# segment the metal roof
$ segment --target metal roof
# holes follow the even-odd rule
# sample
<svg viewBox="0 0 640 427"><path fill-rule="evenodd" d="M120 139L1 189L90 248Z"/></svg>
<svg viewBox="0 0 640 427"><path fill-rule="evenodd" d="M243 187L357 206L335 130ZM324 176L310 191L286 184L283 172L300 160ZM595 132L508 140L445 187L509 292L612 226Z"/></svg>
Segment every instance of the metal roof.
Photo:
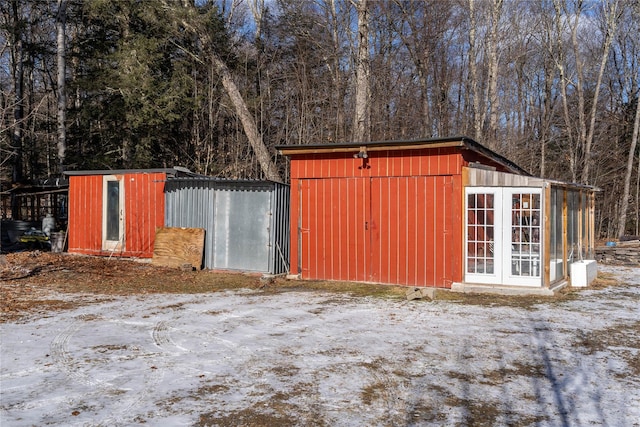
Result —
<svg viewBox="0 0 640 427"><path fill-rule="evenodd" d="M455 147L459 147L473 151L491 160L500 164L512 172L523 175L531 176L531 174L513 162L487 148L470 138L465 136L450 136L452 137L432 138L426 138L407 140L375 141L367 142L348 142L324 144L288 145L275 146L284 155L290 155L316 153L339 152L345 152L358 150L364 147L369 151L375 151L409 149Z"/></svg>
<svg viewBox="0 0 640 427"><path fill-rule="evenodd" d="M165 173L172 176L184 175L191 176L198 176L198 175L183 167L176 166L172 168L162 168L140 169L125 169L103 170L91 170L69 171L62 172L64 175L69 176L102 175L119 175L124 174L147 173Z"/></svg>
<svg viewBox="0 0 640 427"><path fill-rule="evenodd" d="M276 181L269 180L249 179L234 179L230 178L216 177L201 175L194 175L186 176L182 175L180 176L173 176L167 177L168 182L169 181L200 182L204 181L211 182L215 184L237 184L250 185L283 184Z"/></svg>

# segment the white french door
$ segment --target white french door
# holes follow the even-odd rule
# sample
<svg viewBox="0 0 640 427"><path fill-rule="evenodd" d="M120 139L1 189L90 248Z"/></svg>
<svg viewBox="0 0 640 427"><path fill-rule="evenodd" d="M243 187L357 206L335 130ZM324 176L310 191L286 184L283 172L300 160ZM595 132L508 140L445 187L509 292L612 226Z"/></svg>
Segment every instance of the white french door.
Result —
<svg viewBox="0 0 640 427"><path fill-rule="evenodd" d="M465 282L472 283L535 286L542 286L541 274L542 234L541 222L542 206L541 189L535 188L483 187L470 187L465 189L465 225L466 231L465 254Z"/></svg>
<svg viewBox="0 0 640 427"><path fill-rule="evenodd" d="M120 251L124 250L124 190L123 179L112 175L103 176L103 203L102 226L102 249L106 251Z"/></svg>

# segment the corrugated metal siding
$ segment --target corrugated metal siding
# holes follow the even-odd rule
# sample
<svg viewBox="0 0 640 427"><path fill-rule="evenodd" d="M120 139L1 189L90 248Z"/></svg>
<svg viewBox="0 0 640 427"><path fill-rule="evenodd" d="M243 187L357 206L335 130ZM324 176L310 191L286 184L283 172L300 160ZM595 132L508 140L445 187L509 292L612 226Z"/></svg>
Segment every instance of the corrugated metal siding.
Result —
<svg viewBox="0 0 640 427"><path fill-rule="evenodd" d="M281 184L275 184L271 201L271 207L272 211L271 220L272 240L274 247L269 251L270 259L270 272L276 274L285 273L289 271L290 255L290 237L289 233L290 227L290 186Z"/></svg>
<svg viewBox="0 0 640 427"><path fill-rule="evenodd" d="M164 194L163 189L165 178L165 173L135 173L120 176L124 183L124 194L125 200L124 211L125 244L123 250L114 253L102 251L103 175L92 175L70 176L69 199L69 252L96 255L107 255L131 257L152 257L156 228L164 225Z"/></svg>
<svg viewBox="0 0 640 427"><path fill-rule="evenodd" d="M167 181L166 194L166 225L173 227L194 227L206 229L204 264L204 268L250 271L277 274L287 271L289 239L288 210L286 203L289 199L289 186L272 182L244 181L226 181L202 177L193 178L172 178Z"/></svg>

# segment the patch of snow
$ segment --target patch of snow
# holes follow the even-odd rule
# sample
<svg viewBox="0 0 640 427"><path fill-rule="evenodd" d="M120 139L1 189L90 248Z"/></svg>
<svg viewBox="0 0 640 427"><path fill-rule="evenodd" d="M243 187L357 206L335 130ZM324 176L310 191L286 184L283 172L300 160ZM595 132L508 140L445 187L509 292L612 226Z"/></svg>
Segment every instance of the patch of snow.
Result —
<svg viewBox="0 0 640 427"><path fill-rule="evenodd" d="M449 301L402 301L308 292L263 293L245 290L197 295L162 295L116 298L39 318L1 324L0 395L0 425L5 426L57 425L194 425L204 413L214 422L245 411L288 420L291 425L436 425L469 424L476 416L491 417L492 425L531 424L542 426L571 425L611 425L640 426L640 377L630 362L639 356L640 277L638 269L600 267L634 286L615 286L600 290L586 289L574 300L538 304L528 308L465 305ZM611 330L624 331L632 339L588 349L580 341Z"/></svg>

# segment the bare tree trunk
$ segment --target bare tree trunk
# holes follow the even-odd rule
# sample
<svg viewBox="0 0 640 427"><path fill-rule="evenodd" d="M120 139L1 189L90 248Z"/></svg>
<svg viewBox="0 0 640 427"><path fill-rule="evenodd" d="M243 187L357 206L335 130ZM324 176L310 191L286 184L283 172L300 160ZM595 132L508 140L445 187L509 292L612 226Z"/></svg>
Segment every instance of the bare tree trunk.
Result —
<svg viewBox="0 0 640 427"><path fill-rule="evenodd" d="M473 95L473 116L474 136L476 140L480 141L482 137L482 115L480 112L480 87L478 79L477 62L476 35L475 1L476 0L468 0L470 17L469 40L469 69L471 84L471 91Z"/></svg>
<svg viewBox="0 0 640 427"><path fill-rule="evenodd" d="M502 9L503 0L493 0L491 11L491 31L489 36L488 57L488 88L487 95L488 105L490 109L489 122L489 138L488 142L490 147L496 148L498 137L497 127L499 107L499 101L497 92L498 72L499 65L498 56L498 35L499 25Z"/></svg>
<svg viewBox="0 0 640 427"><path fill-rule="evenodd" d="M358 16L358 51L356 61L356 74L354 127L353 136L353 141L370 141L370 117L371 113L370 90L370 64L368 47L369 29L369 13L367 0L361 0L356 5Z"/></svg>
<svg viewBox="0 0 640 427"><path fill-rule="evenodd" d="M640 99L637 100L636 111L632 136L631 143L629 151L625 176L624 187L621 200L621 207L619 221L618 236L624 235L626 230L626 224L629 196L630 198L630 186L636 147L639 138L640 126ZM640 96L640 89L638 93Z"/></svg>
<svg viewBox="0 0 640 427"><path fill-rule="evenodd" d="M556 66L558 70L560 79L560 87L563 111L563 115L565 123L565 128L568 138L568 143L570 152L569 159L569 166L573 182L577 181L576 142L573 133L571 117L569 111L567 88L568 82L568 78L566 74L565 61L566 56L564 50L562 39L564 33L562 4L561 0L554 0L555 22L555 48L557 57L556 60Z"/></svg>
<svg viewBox="0 0 640 427"><path fill-rule="evenodd" d="M584 167L582 171L581 179L582 183L588 184L591 159L591 149L593 142L596 122L597 108L599 97L600 89L605 71L611 45L616 33L619 15L618 6L618 0L613 0L609 3L605 3L605 8L608 4L609 9L606 16L606 31L599 71L590 113L590 121L584 144ZM577 59L578 51L574 35L574 46ZM582 75L581 66L578 78L581 79ZM625 198L628 193L628 188L625 194ZM626 209L624 214L626 216Z"/></svg>
<svg viewBox="0 0 640 427"><path fill-rule="evenodd" d="M635 235L638 235L640 232L640 158L639 158L636 176L635 202Z"/></svg>
<svg viewBox="0 0 640 427"><path fill-rule="evenodd" d="M12 0L7 21L11 23L12 27L10 31L8 43L10 48L10 55L11 81L13 93L13 116L11 138L12 178L12 182L20 182L23 177L22 167L23 147L24 107L24 48L22 38L19 12L17 0ZM14 212L14 218L17 218L17 212Z"/></svg>
<svg viewBox="0 0 640 427"><path fill-rule="evenodd" d="M336 0L330 0L330 18L332 25L332 42L333 46L332 75L334 86L333 96L336 110L335 115L336 124L333 133L333 140L337 141L345 139L344 90L343 76L340 67L340 40L338 24L338 14Z"/></svg>
<svg viewBox="0 0 640 427"><path fill-rule="evenodd" d="M57 108L58 130L58 139L57 144L59 171L60 173L64 172L64 167L66 152L66 128L65 124L66 116L66 87L65 83L66 65L65 57L66 51L65 38L66 14L67 0L58 0L58 12L56 17L57 49Z"/></svg>
<svg viewBox="0 0 640 427"><path fill-rule="evenodd" d="M216 71L221 77L223 85L231 101L242 124L249 143L252 148L257 160L266 179L281 182L283 181L274 162L272 161L270 153L265 145L261 134L258 130L255 119L251 114L239 90L232 77L230 70L221 58L214 52L209 50L211 64ZM192 19L195 15L192 5L187 0L183 0L181 5L184 8L188 15L180 20L181 24L187 29L195 34L199 39L204 49L215 45L214 44L208 32L204 29L198 28L198 21L191 22L187 19ZM171 10L174 6L174 4L164 0L164 6Z"/></svg>
<svg viewBox="0 0 640 427"><path fill-rule="evenodd" d="M282 179L263 141L262 136L259 132L256 123L238 89L226 64L219 58L216 55L212 54L211 60L216 70L222 76L222 83L228 95L231 100L243 126L245 133L264 174L268 180L282 182Z"/></svg>
<svg viewBox="0 0 640 427"><path fill-rule="evenodd" d="M577 169L581 160L585 158L583 150L585 145L586 137L585 97L583 82L584 77L584 65L579 50L579 44L577 39L578 27L578 23L580 22L582 2L581 1L578 10L574 12L574 18L571 30L571 38L573 46L575 58L576 78L576 90L578 101L578 127L577 134L575 163L576 173L573 179L577 181ZM567 121L567 127L571 126L571 122Z"/></svg>

